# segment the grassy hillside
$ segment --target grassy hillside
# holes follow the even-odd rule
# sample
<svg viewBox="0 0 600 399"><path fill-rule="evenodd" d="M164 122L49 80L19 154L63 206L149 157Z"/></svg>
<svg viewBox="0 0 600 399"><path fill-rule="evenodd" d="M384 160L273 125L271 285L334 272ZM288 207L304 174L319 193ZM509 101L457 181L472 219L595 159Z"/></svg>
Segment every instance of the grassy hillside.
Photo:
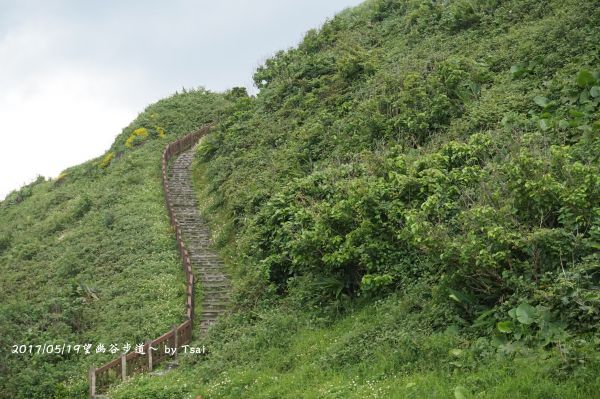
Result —
<svg viewBox="0 0 600 399"><path fill-rule="evenodd" d="M111 149L104 156L67 170L56 179L47 181L43 179L10 194L0 205L0 346L2 353L0 364L0 398L64 398L87 397L86 371L92 363L97 366L115 357L111 354L95 355L96 344L103 343L109 350L110 344L134 344L156 337L184 319L184 288L180 262L165 210L160 175L160 157L166 143L215 119L228 105L223 96L199 90L175 95L149 107L119 135ZM64 345L93 343L93 354L47 355L12 354L13 345ZM77 143L73 143L72 150L77 151Z"/></svg>
<svg viewBox="0 0 600 399"><path fill-rule="evenodd" d="M200 393L209 398L340 398L387 397L584 398L599 397L600 245L600 8L595 1L460 0L447 2L373 0L341 13L318 30L311 31L297 48L278 53L255 72L255 82L261 92L254 99L239 93L234 109L199 148L196 169L198 195L235 280L234 314L217 326L207 342L212 352L206 357L187 357L187 366L162 378L141 377L115 390L114 398L187 397Z"/></svg>
<svg viewBox="0 0 600 399"><path fill-rule="evenodd" d="M250 98L242 88L220 95L197 91L174 96L150 107L118 137L105 156L71 169L55 181L39 181L12 194L0 204L0 335L3 359L0 363L0 396L21 398L84 397L86 366L112 356L15 356L7 352L13 343L138 341L160 333L183 316L181 276L160 190L159 157L165 143L214 119L220 123L198 148L194 176L203 214L210 221L219 251L227 261L234 285L233 313L218 324L204 342L210 354L182 356L180 367L162 377L135 377L112 391L110 398L282 398L600 398L600 34L600 8L597 1L470 0L436 1L369 0L309 32L297 48L277 53L254 73L260 94Z"/></svg>

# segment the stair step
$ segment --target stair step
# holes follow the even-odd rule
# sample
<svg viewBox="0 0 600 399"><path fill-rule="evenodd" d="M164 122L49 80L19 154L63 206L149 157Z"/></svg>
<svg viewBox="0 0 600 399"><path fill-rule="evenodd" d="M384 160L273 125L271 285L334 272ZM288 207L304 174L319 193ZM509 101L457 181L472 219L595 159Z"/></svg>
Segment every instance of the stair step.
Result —
<svg viewBox="0 0 600 399"><path fill-rule="evenodd" d="M202 297L201 311L197 313L200 318L200 331L203 335L211 325L215 323L217 318L226 311L230 296L230 287L229 279L224 272L224 264L216 252L211 249L213 243L209 228L205 221L200 215L198 209L198 202L192 184L190 168L194 157L194 150L190 149L177 157L173 162L169 178L169 188L171 195L171 204L189 254L193 269L197 279Z"/></svg>

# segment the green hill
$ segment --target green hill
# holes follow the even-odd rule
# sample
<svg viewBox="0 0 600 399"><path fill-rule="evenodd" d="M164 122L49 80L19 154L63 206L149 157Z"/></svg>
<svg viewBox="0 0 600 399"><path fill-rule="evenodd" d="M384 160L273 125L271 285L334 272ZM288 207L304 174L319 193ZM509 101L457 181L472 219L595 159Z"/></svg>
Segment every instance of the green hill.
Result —
<svg viewBox="0 0 600 399"><path fill-rule="evenodd" d="M594 398L600 391L600 74L600 10L596 1L460 0L447 2L372 0L340 14L306 36L298 47L275 54L253 75L260 94L250 98L242 88L218 95L201 91L180 94L153 105L126 129L106 156L70 170L58 181L38 182L10 195L0 206L1 323L2 350L17 342L53 340L84 341L137 340L160 332L183 317L181 278L160 190L160 152L166 142L211 120L219 122L199 146L194 170L201 207L234 281L232 314L215 326L205 342L210 354L182 356L179 368L161 377L139 376L113 389L110 398L301 398ZM4 397L74 397L85 394L85 369L100 356L58 358L12 355L0 367Z"/></svg>
<svg viewBox="0 0 600 399"><path fill-rule="evenodd" d="M0 364L0 398L64 398L87 397L87 371L91 364L99 365L113 358L110 353L95 355L96 344L102 343L109 349L110 344L138 343L160 335L173 324L184 320L184 285L180 262L165 209L161 183L161 155L166 143L215 119L227 108L228 102L223 96L200 90L175 95L150 106L118 136L112 147L104 156L67 170L56 179L47 182L43 178L10 194L0 205L0 338L2 357ZM30 354L29 345L52 345L81 345L93 343L92 355L77 354ZM13 345L19 345L18 350L26 353L13 353Z"/></svg>

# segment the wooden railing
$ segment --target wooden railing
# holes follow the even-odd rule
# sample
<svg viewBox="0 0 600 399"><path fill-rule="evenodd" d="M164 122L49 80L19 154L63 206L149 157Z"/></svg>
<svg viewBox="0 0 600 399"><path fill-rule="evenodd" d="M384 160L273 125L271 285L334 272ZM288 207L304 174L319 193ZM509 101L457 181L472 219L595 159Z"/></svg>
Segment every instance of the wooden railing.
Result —
<svg viewBox="0 0 600 399"><path fill-rule="evenodd" d="M186 319L181 325L173 325L170 331L153 340L147 341L143 346L143 350L127 353L97 368L91 367L89 371L89 394L92 399L101 397L113 383L124 380L132 374L147 371L152 371L154 367L165 359L176 356L180 347L191 342L192 337L194 313L194 277L191 266L190 257L183 240L180 226L173 209L172 201L168 178L168 165L171 158L175 157L194 146L210 129L213 125L207 125L199 130L189 134L167 145L162 155L162 183L165 196L166 207L169 215L171 225L174 231L186 281ZM165 348L169 348L172 354L167 354Z"/></svg>

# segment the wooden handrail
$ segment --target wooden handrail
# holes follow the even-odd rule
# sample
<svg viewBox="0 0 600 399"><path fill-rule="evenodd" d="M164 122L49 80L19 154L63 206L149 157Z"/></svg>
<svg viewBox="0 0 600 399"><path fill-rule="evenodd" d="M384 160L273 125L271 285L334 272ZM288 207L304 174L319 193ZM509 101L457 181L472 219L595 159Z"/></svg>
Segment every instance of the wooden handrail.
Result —
<svg viewBox="0 0 600 399"><path fill-rule="evenodd" d="M194 132L190 133L167 145L162 154L162 184L165 197L165 202L171 225L176 235L177 245L182 261L182 268L185 275L186 287L186 320L178 326L173 326L171 330L152 340L145 343L143 347L145 353L130 352L111 361L97 368L93 367L89 369L89 391L91 399L95 399L113 383L139 371L152 370L155 365L163 361L167 356L163 353L151 354L150 347L156 345L166 345L172 342L171 348L177 348L172 356L176 356L179 348L190 343L192 338L194 311L194 280L189 254L182 237L179 222L174 214L168 178L168 165L170 160L193 147L215 125L209 124ZM126 371L128 362L131 366L131 374Z"/></svg>

